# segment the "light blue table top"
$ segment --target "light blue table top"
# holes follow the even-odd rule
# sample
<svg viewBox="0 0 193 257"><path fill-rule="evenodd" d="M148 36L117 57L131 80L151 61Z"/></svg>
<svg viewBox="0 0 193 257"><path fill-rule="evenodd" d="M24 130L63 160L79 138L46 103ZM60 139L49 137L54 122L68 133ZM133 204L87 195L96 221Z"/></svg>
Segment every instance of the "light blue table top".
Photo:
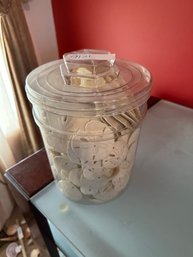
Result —
<svg viewBox="0 0 193 257"><path fill-rule="evenodd" d="M55 183L53 182L32 198L32 203L44 214L60 233L72 249L76 252L77 256L96 257L193 257L193 110L165 101L161 101L148 111L142 127L134 169L129 185L124 193L116 199L108 203L97 205L85 205L72 202L67 199L56 187ZM63 206L68 206L68 211L64 212L62 210Z"/></svg>

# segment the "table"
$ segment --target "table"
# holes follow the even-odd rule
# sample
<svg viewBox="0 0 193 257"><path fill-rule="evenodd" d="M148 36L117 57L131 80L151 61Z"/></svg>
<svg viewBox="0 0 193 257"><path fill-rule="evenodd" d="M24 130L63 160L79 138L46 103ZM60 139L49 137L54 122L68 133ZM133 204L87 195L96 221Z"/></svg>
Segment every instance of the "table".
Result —
<svg viewBox="0 0 193 257"><path fill-rule="evenodd" d="M143 124L138 147L134 169L129 185L125 191L116 199L108 203L96 205L92 204L88 205L75 203L67 199L56 187L55 183L52 182L30 198L33 208L40 213L41 218L47 220L56 244L66 256L73 257L148 257L180 257L184 256L189 257L193 257L193 110L167 101L161 100L148 111Z"/></svg>

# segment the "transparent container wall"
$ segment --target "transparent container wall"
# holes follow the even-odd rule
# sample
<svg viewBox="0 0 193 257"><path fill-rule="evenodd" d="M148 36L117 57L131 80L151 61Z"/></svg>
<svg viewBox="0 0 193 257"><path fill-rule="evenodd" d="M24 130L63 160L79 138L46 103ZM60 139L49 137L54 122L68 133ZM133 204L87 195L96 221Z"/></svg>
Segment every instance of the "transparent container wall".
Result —
<svg viewBox="0 0 193 257"><path fill-rule="evenodd" d="M151 74L146 68L138 64L124 60L116 59L115 54L105 51L89 49L84 49L79 51L64 54L63 59L49 63L39 67L30 73L26 81L26 92L29 99L33 106L33 111L34 117L41 131L53 174L59 189L71 200L83 202L103 202L111 200L124 190L128 183L135 158L135 153L140 130L140 126L146 111L146 102L150 95L151 85Z"/></svg>
<svg viewBox="0 0 193 257"><path fill-rule="evenodd" d="M109 116L84 117L66 116L58 115L45 110L38 106L34 106L34 117L41 131L52 171L58 187L68 198L75 201L88 202L103 202L108 201L114 198L122 192L128 184L135 158L135 154L139 135L141 122L146 112L146 103L142 106L131 111Z"/></svg>

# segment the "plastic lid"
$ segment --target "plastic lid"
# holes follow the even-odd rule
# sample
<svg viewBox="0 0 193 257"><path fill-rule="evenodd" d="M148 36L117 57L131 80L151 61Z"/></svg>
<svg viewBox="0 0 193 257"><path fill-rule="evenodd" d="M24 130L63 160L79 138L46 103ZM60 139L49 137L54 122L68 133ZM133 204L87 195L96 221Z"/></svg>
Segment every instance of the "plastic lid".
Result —
<svg viewBox="0 0 193 257"><path fill-rule="evenodd" d="M87 49L77 51L64 54L63 60L59 60L42 65L31 72L26 79L26 91L29 99L33 105L41 105L41 107L56 113L63 114L90 116L96 115L121 113L121 111L133 109L145 103L150 96L151 82L151 73L145 68L138 64L124 60L116 59L115 54L106 51L102 51Z"/></svg>

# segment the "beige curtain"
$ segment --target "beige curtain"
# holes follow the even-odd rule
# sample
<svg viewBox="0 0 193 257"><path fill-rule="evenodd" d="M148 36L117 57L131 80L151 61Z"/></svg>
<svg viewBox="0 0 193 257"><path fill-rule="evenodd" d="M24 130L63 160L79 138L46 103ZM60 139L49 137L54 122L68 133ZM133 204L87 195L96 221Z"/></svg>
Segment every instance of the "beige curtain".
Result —
<svg viewBox="0 0 193 257"><path fill-rule="evenodd" d="M3 179L3 174L5 170L20 160L39 149L43 145L39 131L33 119L30 105L25 92L25 81L27 74L38 65L36 59L32 43L23 11L22 9L21 0L0 0L0 67L1 65L0 74L0 229L2 228L4 223L10 215L10 214L13 209L14 203L4 180Z"/></svg>
<svg viewBox="0 0 193 257"><path fill-rule="evenodd" d="M23 155L26 156L32 153L37 150L42 146L42 142L40 134L38 129L33 120L30 106L29 102L26 97L26 94L24 88L25 84L25 80L28 73L37 66L37 63L32 43L23 11L21 4L21 0L0 0L1 27L1 31L2 41L7 62L12 82L15 99L16 107L17 105L18 116L21 132L22 138L21 136L23 151Z"/></svg>

